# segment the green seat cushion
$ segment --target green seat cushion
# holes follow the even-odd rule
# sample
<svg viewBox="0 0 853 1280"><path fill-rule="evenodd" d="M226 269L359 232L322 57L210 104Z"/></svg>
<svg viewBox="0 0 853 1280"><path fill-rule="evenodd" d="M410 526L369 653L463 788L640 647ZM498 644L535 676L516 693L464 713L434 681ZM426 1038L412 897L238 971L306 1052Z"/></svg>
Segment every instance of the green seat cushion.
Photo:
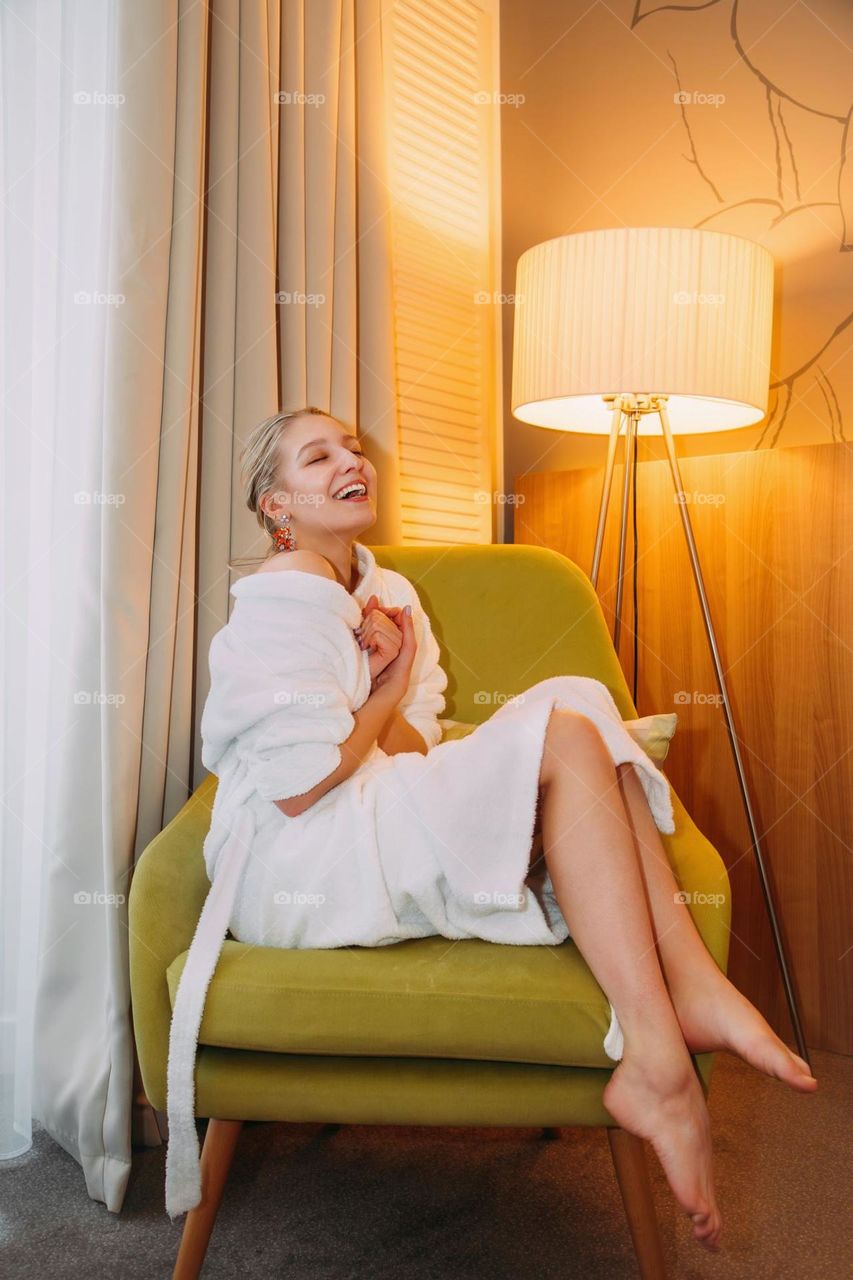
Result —
<svg viewBox="0 0 853 1280"><path fill-rule="evenodd" d="M500 945L478 939L452 940L436 935L374 948L288 949L253 946L227 938L208 992L198 1042L203 1045L296 1054L417 1056L613 1068L602 1046L610 1022L610 1005L571 939L558 946ZM185 950L166 969L172 1008L186 957Z"/></svg>

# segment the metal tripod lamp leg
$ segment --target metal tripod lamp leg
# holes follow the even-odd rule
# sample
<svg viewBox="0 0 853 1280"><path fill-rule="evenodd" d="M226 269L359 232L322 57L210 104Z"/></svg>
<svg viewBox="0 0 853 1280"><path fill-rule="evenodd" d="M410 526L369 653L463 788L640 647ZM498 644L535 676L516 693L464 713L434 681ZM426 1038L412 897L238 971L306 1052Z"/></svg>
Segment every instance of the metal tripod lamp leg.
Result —
<svg viewBox="0 0 853 1280"><path fill-rule="evenodd" d="M618 657L621 632L621 622L625 565L625 557L629 504L632 484L634 451L636 447L636 438L639 415L634 412L627 414L622 506L620 520L619 550L613 638L614 647Z"/></svg>
<svg viewBox="0 0 853 1280"><path fill-rule="evenodd" d="M622 423L622 403L620 397L611 397L614 401L606 462L598 518L592 567L590 577L593 587L597 586L608 509L613 476L615 456Z"/></svg>
<svg viewBox="0 0 853 1280"><path fill-rule="evenodd" d="M779 924L771 886L767 872L758 834L732 714L729 696L720 656L687 506L683 500L683 488L665 403L660 400L658 407L669 462L676 493L682 496L679 506L695 583L701 606L705 628L723 704L725 719L752 842L760 882L770 924L799 1055L811 1066L800 1018L793 980Z"/></svg>

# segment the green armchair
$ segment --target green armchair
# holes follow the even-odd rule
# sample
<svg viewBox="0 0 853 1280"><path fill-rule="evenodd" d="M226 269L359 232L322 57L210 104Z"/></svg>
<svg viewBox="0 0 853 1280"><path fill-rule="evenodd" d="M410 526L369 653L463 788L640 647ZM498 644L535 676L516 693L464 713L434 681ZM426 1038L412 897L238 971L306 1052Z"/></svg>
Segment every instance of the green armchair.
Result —
<svg viewBox="0 0 853 1280"><path fill-rule="evenodd" d="M615 1126L601 1099L613 1065L601 1046L609 1024L609 1003L571 939L557 947L504 946L476 939L453 942L438 935L377 948L290 950L244 945L228 936L208 992L196 1059L196 1116L209 1118L202 1148L202 1202L187 1215L174 1274L180 1280L199 1275L241 1125L245 1120L365 1124L541 1127L552 1137L558 1127L605 1126L643 1280L665 1274L642 1141ZM379 564L401 572L415 584L432 623L448 678L446 718L479 724L497 708L479 691L511 696L552 675L573 674L598 678L608 687L624 719L637 717L593 585L575 564L551 550L520 545L372 547ZM155 1109L164 1112L171 1005L209 884L202 855L217 779L209 774L170 823L148 846L135 867L129 898L131 995L137 1048L145 1094ZM723 861L673 795L676 831L662 839L698 930L720 969L726 971L730 920L729 882ZM695 1057L704 1087L709 1085L713 1056Z"/></svg>

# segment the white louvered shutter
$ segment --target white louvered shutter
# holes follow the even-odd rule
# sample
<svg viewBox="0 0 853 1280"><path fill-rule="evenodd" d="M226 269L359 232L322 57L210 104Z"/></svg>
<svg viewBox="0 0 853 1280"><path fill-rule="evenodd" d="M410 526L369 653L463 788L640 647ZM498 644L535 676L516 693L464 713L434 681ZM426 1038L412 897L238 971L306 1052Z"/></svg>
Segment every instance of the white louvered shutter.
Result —
<svg viewBox="0 0 853 1280"><path fill-rule="evenodd" d="M500 465L499 382L499 216L498 107L497 5L488 0L387 0L384 13L389 42L386 58L389 180L391 192L396 389L398 403L402 534L407 544L488 543L500 535L492 498Z"/></svg>

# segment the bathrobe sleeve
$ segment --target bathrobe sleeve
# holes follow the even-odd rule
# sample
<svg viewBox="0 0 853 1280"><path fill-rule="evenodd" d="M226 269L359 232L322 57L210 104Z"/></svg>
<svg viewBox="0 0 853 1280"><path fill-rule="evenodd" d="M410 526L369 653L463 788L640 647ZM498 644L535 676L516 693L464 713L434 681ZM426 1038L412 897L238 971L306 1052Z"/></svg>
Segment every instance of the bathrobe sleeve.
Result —
<svg viewBox="0 0 853 1280"><path fill-rule="evenodd" d="M280 670L276 695L279 699L276 710L246 732L238 746L238 756L246 760L249 775L259 795L266 800L282 800L305 793L335 770L341 762L340 744L348 738L355 728L355 722L343 690L332 670L316 665Z"/></svg>
<svg viewBox="0 0 853 1280"><path fill-rule="evenodd" d="M408 689L397 708L403 716L423 737L429 750L439 744L443 730L438 719L446 707L444 694L449 680L440 663L440 650L432 631L429 617L421 604L415 587L400 575L406 586L406 602L411 604L417 642L417 651L413 665Z"/></svg>
<svg viewBox="0 0 853 1280"><path fill-rule="evenodd" d="M340 745L356 727L353 713L369 694L368 656L360 651L344 619L316 605L282 595L276 599L240 598L229 623L212 638L209 658L211 685L201 720L202 762L214 772L221 756L233 744L238 759L246 762L247 776L262 798L273 801L303 794L335 770L341 762Z"/></svg>

